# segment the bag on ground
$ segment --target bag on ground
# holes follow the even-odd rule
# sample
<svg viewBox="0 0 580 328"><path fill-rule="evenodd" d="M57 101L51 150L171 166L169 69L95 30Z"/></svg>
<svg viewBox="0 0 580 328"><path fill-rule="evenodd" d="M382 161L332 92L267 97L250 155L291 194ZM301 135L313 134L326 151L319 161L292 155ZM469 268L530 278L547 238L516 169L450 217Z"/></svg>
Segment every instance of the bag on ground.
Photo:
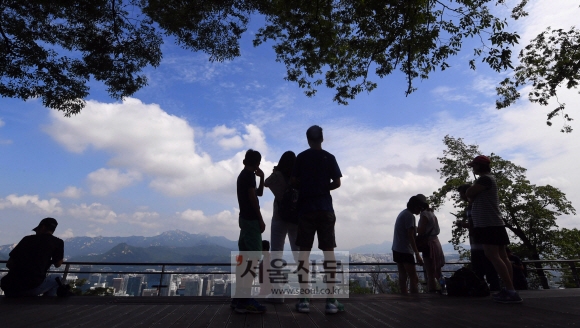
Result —
<svg viewBox="0 0 580 328"><path fill-rule="evenodd" d="M482 280L471 270L467 268L461 268L454 273L452 277L448 278L445 278L447 288L447 292L449 296L478 297L484 297L490 295L489 287L486 282Z"/></svg>

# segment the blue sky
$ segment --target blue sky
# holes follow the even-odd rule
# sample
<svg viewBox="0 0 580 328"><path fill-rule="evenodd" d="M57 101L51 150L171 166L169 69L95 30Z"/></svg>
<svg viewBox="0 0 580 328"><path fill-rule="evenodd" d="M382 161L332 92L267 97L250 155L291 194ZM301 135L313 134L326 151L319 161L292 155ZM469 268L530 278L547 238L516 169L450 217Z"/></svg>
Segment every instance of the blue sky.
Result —
<svg viewBox="0 0 580 328"><path fill-rule="evenodd" d="M379 87L369 94L361 94L346 107L332 102L333 90L320 89L315 98L307 98L297 85L284 81L284 65L275 62L274 51L266 44L255 49L251 44L251 34L259 24L255 22L242 42L242 56L231 62L209 63L206 55L183 50L166 40L162 64L156 69L148 68L149 85L121 103L109 99L102 84L93 83L87 106L78 116L66 118L59 112L44 108L38 100L0 99L0 245L17 242L44 217L53 216L60 222L56 234L62 237L95 236L153 235L172 229L237 238L237 204L235 196L235 179L242 167L243 152L251 147L263 153L262 169L268 174L285 150L302 151L307 147L304 134L309 125L317 124L325 128L324 148L336 155L344 176L342 187L333 193L337 218L337 244L343 249L392 239L394 220L410 196L417 193L430 194L442 184L436 171L443 150L442 137L448 134L479 145L484 154L494 152L527 168L529 178L536 184L551 184L563 190L574 205L580 204L578 162L580 155L578 140L579 127L570 135L560 134L558 119L552 129L545 125L546 109L523 101L508 109L497 111L494 107L494 87L504 76L491 71L480 64L476 72L469 70L467 63L473 47L466 43L464 52L450 61L452 67L444 72L436 72L426 81L417 81L418 91L405 98L405 77L398 73L378 81ZM580 10L576 1L535 1L530 8L530 16L515 25L525 43L547 26L567 28L575 24ZM437 213L442 229L441 239L446 242L451 236L451 208L447 205ZM573 91L564 91L559 98L568 104L570 114L578 113L578 94ZM264 218L271 218L273 196L267 190L261 201ZM577 216L559 218L560 227L579 227Z"/></svg>

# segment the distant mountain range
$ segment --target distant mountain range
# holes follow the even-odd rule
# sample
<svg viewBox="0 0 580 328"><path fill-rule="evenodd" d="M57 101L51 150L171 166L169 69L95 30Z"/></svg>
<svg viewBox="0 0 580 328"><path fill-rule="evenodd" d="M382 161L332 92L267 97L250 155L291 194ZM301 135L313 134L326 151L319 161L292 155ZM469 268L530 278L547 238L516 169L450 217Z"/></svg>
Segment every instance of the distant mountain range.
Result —
<svg viewBox="0 0 580 328"><path fill-rule="evenodd" d="M351 253L364 254L378 254L391 253L392 246L392 242L386 241L380 244L368 244L357 247L350 250ZM446 244L442 244L442 247L444 254L457 255L458 253L454 248L452 244L448 243ZM463 248L469 249L469 245L462 244Z"/></svg>
<svg viewBox="0 0 580 328"><path fill-rule="evenodd" d="M356 247L350 250L351 253L362 254L378 254L391 253L392 243L393 242L387 241L384 242L380 244L368 244Z"/></svg>
<svg viewBox="0 0 580 328"><path fill-rule="evenodd" d="M154 262L211 263L229 263L230 259L231 249L216 245L206 245L202 244L191 247L177 247L161 246L139 247L129 245L125 243L121 243L104 253L97 255L89 255L74 257L70 259L71 261L86 262L122 262L127 263L131 262L150 263Z"/></svg>
<svg viewBox="0 0 580 328"><path fill-rule="evenodd" d="M125 244L136 247L164 246L171 247L191 247L205 245L216 245L231 250L237 250L237 241L232 241L222 236L211 236L207 234L192 234L179 230L173 230L164 232L158 235L149 237L140 236L118 237L105 237L101 236L95 237L73 237L65 240L65 258L76 258L82 256L103 254L120 244ZM0 246L0 254L8 254L15 245L12 244Z"/></svg>

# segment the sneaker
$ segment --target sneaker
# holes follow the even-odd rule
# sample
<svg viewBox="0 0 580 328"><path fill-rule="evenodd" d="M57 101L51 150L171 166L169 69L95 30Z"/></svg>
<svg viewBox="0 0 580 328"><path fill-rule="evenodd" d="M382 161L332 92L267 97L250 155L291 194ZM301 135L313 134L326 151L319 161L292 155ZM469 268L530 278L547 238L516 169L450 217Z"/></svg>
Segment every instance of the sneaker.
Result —
<svg viewBox="0 0 580 328"><path fill-rule="evenodd" d="M325 308L325 312L328 314L332 314L345 311L344 306L343 304L338 302L336 298L331 298L333 299L327 299Z"/></svg>
<svg viewBox="0 0 580 328"><path fill-rule="evenodd" d="M492 294L492 298L501 297L499 296L503 295L507 294L507 290L505 288L501 288L498 293L496 293Z"/></svg>
<svg viewBox="0 0 580 328"><path fill-rule="evenodd" d="M245 301L239 301L235 309L236 313L255 313L260 314L265 312L267 308L263 305L257 302L255 299L252 298Z"/></svg>
<svg viewBox="0 0 580 328"><path fill-rule="evenodd" d="M301 313L308 313L310 312L309 303L309 299L307 298L301 298L297 304L296 305L296 310Z"/></svg>
<svg viewBox="0 0 580 328"><path fill-rule="evenodd" d="M523 301L522 299L517 292L514 291L513 293L506 291L503 294L500 290L500 294L499 292L498 295L493 297L493 301L500 303L509 304L513 304L522 303Z"/></svg>

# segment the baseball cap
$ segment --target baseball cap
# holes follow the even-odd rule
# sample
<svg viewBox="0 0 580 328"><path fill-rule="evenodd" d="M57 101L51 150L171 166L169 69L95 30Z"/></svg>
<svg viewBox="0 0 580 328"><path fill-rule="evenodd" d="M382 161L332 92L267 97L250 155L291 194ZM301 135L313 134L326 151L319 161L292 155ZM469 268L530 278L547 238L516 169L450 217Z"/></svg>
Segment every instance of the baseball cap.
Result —
<svg viewBox="0 0 580 328"><path fill-rule="evenodd" d="M33 231L37 231L42 225L45 225L49 230L54 231L56 228L58 224L58 222L53 218L48 217L41 220L37 227L34 228Z"/></svg>
<svg viewBox="0 0 580 328"><path fill-rule="evenodd" d="M489 165L491 163L490 158L484 155L477 155L469 164L468 162L467 166L472 166L477 163L478 164L487 164Z"/></svg>

